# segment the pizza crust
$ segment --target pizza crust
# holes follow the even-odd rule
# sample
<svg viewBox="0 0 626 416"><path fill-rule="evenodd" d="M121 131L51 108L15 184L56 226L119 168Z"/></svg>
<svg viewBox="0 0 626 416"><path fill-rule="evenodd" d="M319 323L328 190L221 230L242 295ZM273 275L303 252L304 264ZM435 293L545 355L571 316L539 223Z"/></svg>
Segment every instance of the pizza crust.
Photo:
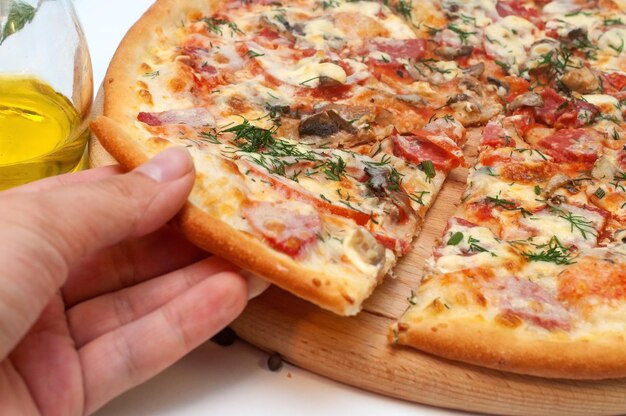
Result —
<svg viewBox="0 0 626 416"><path fill-rule="evenodd" d="M453 360L461 361L503 371L549 378L581 379L582 380L617 378L626 376L626 351L623 347L624 343L624 335L615 333L597 333L587 339L571 340L567 334L530 331L522 327L510 329L481 318L471 318L449 320L432 317L425 319L405 315L390 331L389 336L390 341L420 349L429 353Z"/></svg>

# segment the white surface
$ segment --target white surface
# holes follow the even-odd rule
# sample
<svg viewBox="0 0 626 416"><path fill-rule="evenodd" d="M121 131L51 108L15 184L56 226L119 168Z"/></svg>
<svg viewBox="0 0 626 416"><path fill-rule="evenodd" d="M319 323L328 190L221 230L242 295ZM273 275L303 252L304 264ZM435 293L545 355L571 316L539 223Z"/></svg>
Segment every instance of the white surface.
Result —
<svg viewBox="0 0 626 416"><path fill-rule="evenodd" d="M346 386L323 378L286 364L279 372L273 373L266 369L267 354L243 343L239 342L226 349L208 342L175 365L147 383L132 390L112 402L99 412L99 416L120 415L253 415L262 414L298 416L339 415L379 416L386 415L401 416L405 415L420 416L450 415L455 413L388 398ZM109 62L117 46L127 30L151 4L152 0L74 0L91 51L96 89L100 85Z"/></svg>

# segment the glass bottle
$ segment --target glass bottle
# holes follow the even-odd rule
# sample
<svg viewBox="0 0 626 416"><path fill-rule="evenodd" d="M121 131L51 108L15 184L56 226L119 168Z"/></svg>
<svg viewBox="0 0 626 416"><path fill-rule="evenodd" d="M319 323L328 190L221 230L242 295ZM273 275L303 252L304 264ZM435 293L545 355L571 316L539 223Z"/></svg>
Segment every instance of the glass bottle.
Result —
<svg viewBox="0 0 626 416"><path fill-rule="evenodd" d="M85 38L70 0L0 0L0 189L5 189L48 176L79 170L86 164L87 123L93 97L93 83L91 63Z"/></svg>

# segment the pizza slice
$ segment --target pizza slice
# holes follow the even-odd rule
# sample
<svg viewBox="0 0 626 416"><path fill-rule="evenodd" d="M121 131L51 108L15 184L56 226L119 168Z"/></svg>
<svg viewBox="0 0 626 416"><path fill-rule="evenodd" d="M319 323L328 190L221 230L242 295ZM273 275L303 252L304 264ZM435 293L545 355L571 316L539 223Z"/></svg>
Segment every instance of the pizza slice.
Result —
<svg viewBox="0 0 626 416"><path fill-rule="evenodd" d="M477 107L449 110L452 105L494 93L476 89L446 104L449 95L457 96L477 81L452 62L455 72L436 86L431 100L417 95L429 82L413 78L408 69L426 54L424 39L419 39L407 23L389 8L377 3L323 2L300 0L279 5L269 2L158 1L128 34L114 58L106 78L104 115L92 127L107 150L128 170L169 145L187 146L196 165L196 182L188 203L176 221L187 237L196 244L266 278L280 287L341 315L354 315L401 255L406 254L448 172L463 163L461 148L465 139L465 126L454 117L481 113Z"/></svg>

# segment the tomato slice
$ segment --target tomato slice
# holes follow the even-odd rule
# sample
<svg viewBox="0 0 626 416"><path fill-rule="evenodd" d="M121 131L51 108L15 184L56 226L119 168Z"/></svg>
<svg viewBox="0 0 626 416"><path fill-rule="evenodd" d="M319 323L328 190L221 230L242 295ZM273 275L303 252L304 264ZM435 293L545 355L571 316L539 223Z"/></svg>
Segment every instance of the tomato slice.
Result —
<svg viewBox="0 0 626 416"><path fill-rule="evenodd" d="M297 199L308 203L328 213L348 218L354 221L359 225L365 225L371 220L371 215L364 212L355 210L345 206L340 206L324 200L314 195L303 189L299 189L297 186L293 186L273 176L266 173L252 165L248 165L250 172L258 176L271 183L273 187L283 194L286 197L290 199Z"/></svg>

